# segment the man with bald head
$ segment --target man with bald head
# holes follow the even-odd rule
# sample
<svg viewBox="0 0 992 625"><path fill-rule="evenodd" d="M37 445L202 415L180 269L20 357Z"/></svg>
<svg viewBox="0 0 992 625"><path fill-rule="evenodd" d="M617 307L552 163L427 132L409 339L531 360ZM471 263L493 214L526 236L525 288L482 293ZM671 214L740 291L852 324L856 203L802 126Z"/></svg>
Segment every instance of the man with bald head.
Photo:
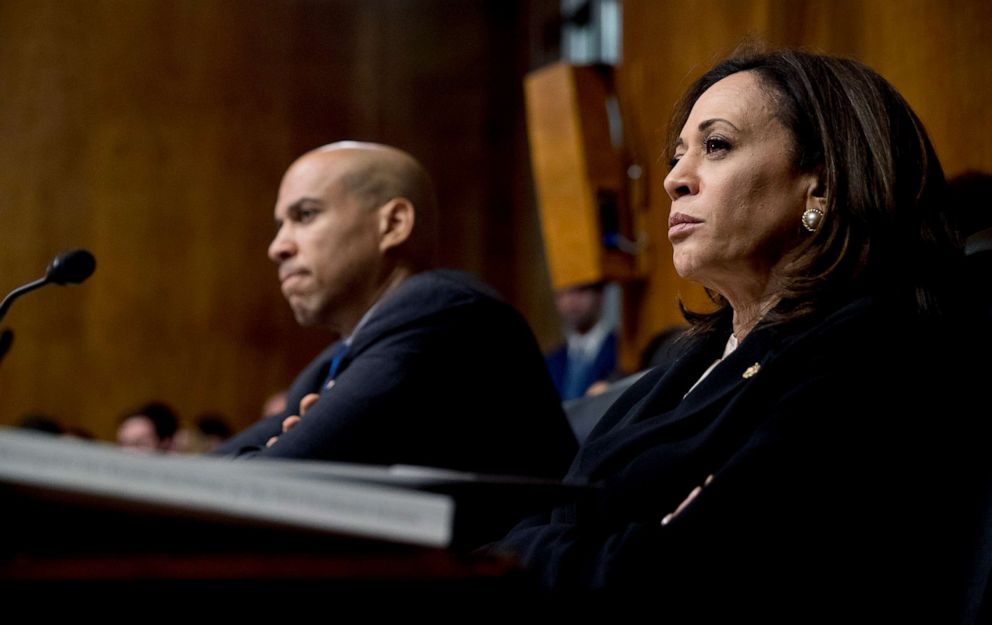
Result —
<svg viewBox="0 0 992 625"><path fill-rule="evenodd" d="M575 451L575 442L545 368L542 355L525 321L514 309L464 273L435 269L437 204L428 175L413 157L398 149L376 144L341 142L313 150L292 163L282 180L275 209L278 231L269 248L269 257L276 262L282 291L300 324L325 327L340 338L303 371L289 390L286 410L249 428L220 447L218 453L283 458L303 458L384 465L410 464L488 473L507 473L556 478L564 474Z"/></svg>

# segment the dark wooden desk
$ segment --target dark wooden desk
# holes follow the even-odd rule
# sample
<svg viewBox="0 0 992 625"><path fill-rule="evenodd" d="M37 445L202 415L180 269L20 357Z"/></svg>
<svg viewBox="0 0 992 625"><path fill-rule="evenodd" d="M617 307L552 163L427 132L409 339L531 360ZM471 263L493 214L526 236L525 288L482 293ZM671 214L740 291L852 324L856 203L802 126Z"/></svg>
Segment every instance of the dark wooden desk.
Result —
<svg viewBox="0 0 992 625"><path fill-rule="evenodd" d="M535 593L513 562L496 557L446 549L397 544L261 524L247 524L234 519L192 518L163 515L154 510L124 509L74 501L54 501L5 487L0 493L6 515L0 526L3 538L0 553L0 589L8 599L36 604L53 600L81 603L125 602L154 605L175 597L227 606L224 611L252 615L256 601L266 602L275 597L292 596L296 605L329 605L395 615L404 609L426 608L440 601L498 602Z"/></svg>

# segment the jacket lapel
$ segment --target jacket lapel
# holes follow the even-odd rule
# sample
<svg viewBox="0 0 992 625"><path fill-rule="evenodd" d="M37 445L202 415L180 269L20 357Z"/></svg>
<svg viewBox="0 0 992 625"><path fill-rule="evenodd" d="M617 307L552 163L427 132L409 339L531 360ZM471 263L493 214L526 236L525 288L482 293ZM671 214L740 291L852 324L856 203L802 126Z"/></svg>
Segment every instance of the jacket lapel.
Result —
<svg viewBox="0 0 992 625"><path fill-rule="evenodd" d="M774 330L755 330L732 354L716 366L688 395L684 394L715 359L720 357L727 337L712 337L680 359L669 373L660 379L657 385L613 428L586 445L580 461L584 474L591 475L610 463L612 459L629 457L633 447L649 444L662 438L670 438L674 441L683 437L685 432L697 431L719 417L724 406L753 379L759 375L762 367L774 354Z"/></svg>
<svg viewBox="0 0 992 625"><path fill-rule="evenodd" d="M291 398L295 400L297 408L301 398L308 393L320 393L322 384L326 377L334 354L340 341L335 341L318 355L297 378L291 391Z"/></svg>

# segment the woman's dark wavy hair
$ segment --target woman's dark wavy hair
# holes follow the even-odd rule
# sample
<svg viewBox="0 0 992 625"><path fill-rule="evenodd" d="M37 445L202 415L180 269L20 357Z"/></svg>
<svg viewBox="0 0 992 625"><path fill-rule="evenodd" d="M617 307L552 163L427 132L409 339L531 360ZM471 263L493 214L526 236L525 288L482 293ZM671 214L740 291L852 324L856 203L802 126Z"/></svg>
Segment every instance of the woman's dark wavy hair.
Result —
<svg viewBox="0 0 992 625"><path fill-rule="evenodd" d="M851 294L903 288L915 292L917 310L928 315L939 310L941 281L957 272L961 246L947 219L944 204L948 191L943 171L922 123L902 97L882 76L856 61L791 50L762 53L746 53L723 60L692 85L677 108L670 130L669 146L672 150L695 102L709 87L727 76L744 71L754 72L777 110L777 116L794 138L794 164L802 173L819 172L826 196L825 215L817 232L807 235L789 263L774 278L781 294L781 301L762 323L788 322L828 309ZM696 332L712 329L731 315L729 303L716 293L709 293L719 307L716 312L704 314L682 310ZM797 231L800 227L800 214L796 215Z"/></svg>

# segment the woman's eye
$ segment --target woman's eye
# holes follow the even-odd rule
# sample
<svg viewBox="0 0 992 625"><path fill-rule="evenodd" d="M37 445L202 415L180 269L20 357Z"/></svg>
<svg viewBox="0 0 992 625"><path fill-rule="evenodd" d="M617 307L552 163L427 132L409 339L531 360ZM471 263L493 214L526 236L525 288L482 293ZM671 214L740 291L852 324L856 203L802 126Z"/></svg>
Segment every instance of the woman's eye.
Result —
<svg viewBox="0 0 992 625"><path fill-rule="evenodd" d="M676 156L675 156L670 160L668 164L669 170L670 170L674 169L677 164L678 163L681 156L682 155L678 155Z"/></svg>
<svg viewBox="0 0 992 625"><path fill-rule="evenodd" d="M709 154L728 151L731 147L728 141L719 137L710 137L705 140L704 144L705 152Z"/></svg>

